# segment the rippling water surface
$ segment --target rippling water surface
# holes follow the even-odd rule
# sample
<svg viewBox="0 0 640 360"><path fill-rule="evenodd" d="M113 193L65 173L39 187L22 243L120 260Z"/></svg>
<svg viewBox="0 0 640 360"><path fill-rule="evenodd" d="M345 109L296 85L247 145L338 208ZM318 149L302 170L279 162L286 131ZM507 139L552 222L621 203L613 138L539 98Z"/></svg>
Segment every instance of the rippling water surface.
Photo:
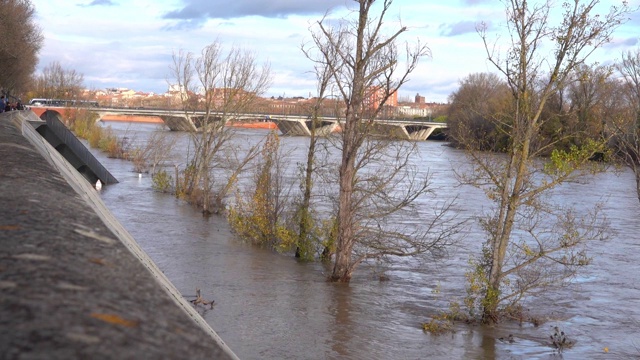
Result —
<svg viewBox="0 0 640 360"><path fill-rule="evenodd" d="M616 233L609 242L591 244L592 264L569 286L524 303L531 312L549 319L538 327L504 322L494 327L458 325L452 334L433 336L423 333L420 324L447 307L450 301L460 301L464 294L464 274L470 254L477 252L484 238L476 225L471 226L464 242L443 261L401 259L386 269L389 281L379 282L374 275L375 265L360 267L349 285L325 282L327 269L320 263L301 264L292 258L245 244L234 237L224 219L216 216L205 220L190 205L152 190L149 175L133 173L131 163L108 158L93 152L121 182L102 189L102 199L159 267L185 296L195 295L195 288L202 288L203 297L216 300L214 309L200 309L201 314L241 359L540 359L555 358L549 340L553 326L560 326L577 344L564 352L564 359L609 358L638 358L640 354L640 287L638 283L640 244L639 207L632 172L599 174L582 184L569 184L558 190L557 198L586 212L599 201L606 200L605 210ZM482 193L474 189L457 187L452 168L459 168L467 163L462 153L439 142L419 143L421 168L433 174L433 185L440 199L460 198L455 208L463 218L479 215L488 204ZM113 128L120 134L142 140L157 128L147 125L114 124ZM285 138L282 145L295 149L293 156L303 157L307 138ZM250 143L259 141L266 133L259 130L241 130L238 134L239 141ZM498 341L509 334L514 334L514 343Z"/></svg>

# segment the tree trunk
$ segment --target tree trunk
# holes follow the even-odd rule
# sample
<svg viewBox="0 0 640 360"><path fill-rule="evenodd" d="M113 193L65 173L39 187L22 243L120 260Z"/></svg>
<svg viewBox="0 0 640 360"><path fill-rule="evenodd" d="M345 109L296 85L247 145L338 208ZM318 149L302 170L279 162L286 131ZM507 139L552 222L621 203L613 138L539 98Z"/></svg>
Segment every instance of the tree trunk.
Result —
<svg viewBox="0 0 640 360"><path fill-rule="evenodd" d="M510 242L516 215L520 204L520 190L523 185L525 175L527 171L527 164L530 154L530 146L536 127L536 118L519 118L520 113L528 114L526 103L524 109L517 112L515 116L515 134L519 134L518 127L523 128L524 138L516 137L512 145L511 158L503 180L503 188L498 227L495 231L492 249L492 263L489 275L489 281L484 301L483 321L487 323L495 323L498 318L498 308L501 290L500 290L503 277L502 268L505 261L507 248ZM521 94L521 98L526 98L526 94ZM512 167L516 168L513 174Z"/></svg>
<svg viewBox="0 0 640 360"><path fill-rule="evenodd" d="M640 166L636 165L634 168L634 170L636 182L637 195L639 202L640 200Z"/></svg>
<svg viewBox="0 0 640 360"><path fill-rule="evenodd" d="M334 267L331 280L341 282L349 282L351 275L351 256L353 245L353 222L352 215L350 210L351 204L353 168L345 170L340 182L340 201L338 217L338 235L336 247L336 254Z"/></svg>
<svg viewBox="0 0 640 360"><path fill-rule="evenodd" d="M308 237L309 236L311 216L310 215L310 202L313 183L313 179L316 137L315 133L317 117L317 109L314 109L314 113L311 128L311 135L310 142L307 154L307 160L305 172L303 197L300 212L300 218L298 240L295 255L296 258L302 258L305 260L312 260L311 248Z"/></svg>
<svg viewBox="0 0 640 360"><path fill-rule="evenodd" d="M338 232L335 262L331 280L341 282L349 282L350 280L352 271L351 256L354 243L354 222L352 208L352 200L354 179L356 174L355 167L355 155L357 151L354 147L353 137L355 130L354 124L347 121L345 125L342 160L340 168L340 186L338 220ZM356 121L352 117L351 122Z"/></svg>

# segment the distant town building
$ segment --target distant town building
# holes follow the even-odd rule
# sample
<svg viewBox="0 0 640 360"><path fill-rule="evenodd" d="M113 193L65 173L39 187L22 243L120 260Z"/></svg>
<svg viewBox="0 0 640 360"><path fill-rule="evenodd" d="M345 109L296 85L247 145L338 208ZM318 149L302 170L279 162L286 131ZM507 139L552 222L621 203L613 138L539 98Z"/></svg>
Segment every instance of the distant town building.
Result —
<svg viewBox="0 0 640 360"><path fill-rule="evenodd" d="M380 106L386 94L386 89L379 87L370 87L366 92L364 102L364 108L368 110L377 110ZM394 107L398 105L398 97L397 92L395 92L389 96L383 105L390 107Z"/></svg>
<svg viewBox="0 0 640 360"><path fill-rule="evenodd" d="M447 104L437 103L431 102L427 104L425 97L416 94L414 103L410 101L399 103L395 110L395 116L401 118L419 118L432 119L445 113L448 106Z"/></svg>
<svg viewBox="0 0 640 360"><path fill-rule="evenodd" d="M168 88L167 93L172 94L177 94L184 93L185 91L185 89L183 85L175 84L169 84Z"/></svg>
<svg viewBox="0 0 640 360"><path fill-rule="evenodd" d="M419 107L406 105L396 107L396 114L401 117L408 118L429 118L432 114L432 109L427 107Z"/></svg>
<svg viewBox="0 0 640 360"><path fill-rule="evenodd" d="M84 95L90 100L97 100L100 105L119 107L154 108L165 108L178 109L182 107L183 99L187 99L194 108L203 108L206 95L210 96L214 107L218 107L231 98L248 98L256 95L239 90L217 88L207 93L194 93L186 90L183 86L173 84L168 86L167 92L160 94L142 92L122 87L115 87L88 92ZM380 110L386 92L380 87L372 87L366 92L363 104L365 116L370 115L372 111L378 111L377 116L381 118L420 118L431 119L445 114L448 104L438 103L427 103L425 97L419 94L415 95L414 102L408 96L406 101L399 102L397 92L388 97ZM283 95L269 98L256 97L249 106L249 111L267 115L287 115L308 116L316 102L317 98L297 96L287 98ZM319 116L336 117L345 116L345 103L339 98L330 97L323 100L318 111Z"/></svg>

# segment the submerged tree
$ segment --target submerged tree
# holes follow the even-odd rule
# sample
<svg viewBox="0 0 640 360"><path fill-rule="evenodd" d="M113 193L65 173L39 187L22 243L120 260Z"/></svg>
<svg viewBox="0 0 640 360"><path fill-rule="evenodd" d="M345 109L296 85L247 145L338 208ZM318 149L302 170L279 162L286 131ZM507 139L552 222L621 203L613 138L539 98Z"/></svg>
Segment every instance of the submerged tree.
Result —
<svg viewBox="0 0 640 360"><path fill-rule="evenodd" d="M356 0L355 20L346 20L336 27L330 27L328 18L323 19L317 23L317 32L313 34L314 43L321 56L321 62L328 70L335 86L346 108L338 143L341 159L338 169L337 226L334 267L330 277L332 281L349 282L356 266L366 259L379 259L389 256L410 256L441 248L449 241L447 230L441 231L436 226L445 224L443 211L436 211L433 222L426 220L431 229L408 230L394 225L402 212L408 212L418 197L428 191L428 177L420 177L416 167L412 165L410 159L415 153L415 144L372 138L376 119L387 101L408 79L409 74L415 69L420 59L429 55L429 49L418 42L412 49L407 44L405 60L399 56L397 45L399 38L407 29L403 27L388 35L384 32L386 16L393 1ZM380 101L376 104L370 104L369 100L375 95ZM403 59L407 68L401 69L400 64ZM374 9L379 9L378 17L374 16Z"/></svg>
<svg viewBox="0 0 640 360"><path fill-rule="evenodd" d="M295 254L296 258L309 261L315 258L318 243L322 241L318 235L320 218L314 210L312 202L314 186L314 179L318 177L317 171L321 166L318 162L318 145L319 137L318 130L322 124L321 114L325 104L328 89L332 82L332 74L329 67L321 54L315 53L314 49L303 45L302 50L306 57L314 63L314 72L316 77L318 94L309 109L310 122L308 122L310 131L309 144L307 150L306 162L300 165L301 177L300 189L301 193L300 198L296 205L296 216L298 231ZM323 259L330 257L332 242L331 235L325 237L324 244ZM317 37L314 42L322 42ZM324 49L329 50L325 43ZM334 110L335 116L339 115ZM336 104L335 99L331 101Z"/></svg>
<svg viewBox="0 0 640 360"><path fill-rule="evenodd" d="M159 167L170 158L172 152L175 147L178 137L170 136L169 131L165 131L158 129L151 134L146 140L143 145L133 146L133 148L129 150L130 154L130 158L134 165L134 171L141 173L146 172L155 175Z"/></svg>
<svg viewBox="0 0 640 360"><path fill-rule="evenodd" d="M258 66L254 54L237 48L231 48L226 54L219 42L214 42L203 49L200 57L196 58L192 53L179 52L173 56L172 74L179 94L179 99L186 116L194 123L190 136L193 147L177 193L186 197L202 209L203 215L218 212L223 208L222 199L228 194L242 169L259 153L257 145L248 149L241 149L229 142L233 135L232 130L224 125L252 107L256 98L266 91L269 85L269 65ZM227 174L214 184L213 169Z"/></svg>
<svg viewBox="0 0 640 360"><path fill-rule="evenodd" d="M556 206L547 199L550 190L567 180L576 180L586 173L600 170L600 165L589 161L597 154L606 154L606 139L588 140L572 146L567 150L553 150L547 159L538 158L555 144L542 138L540 130L548 118L542 116L546 104L558 90L565 87L573 74L594 50L610 40L611 33L624 21L629 9L625 3L603 15L592 14L599 0L571 1L563 3L564 12L560 23L552 26L550 16L552 2L532 3L526 0L510 0L506 2L507 23L511 42L505 55L500 57L489 43L485 27L479 30L487 51L489 60L504 77L510 89L513 112L506 114L495 114L494 120L503 126L508 137L505 157L494 156L475 151L470 148L468 152L475 164L473 172L462 174L462 180L483 189L494 205L491 211L481 222L488 238L482 254L474 263L474 270L469 272L470 294L467 305L480 311L485 322L498 321L501 306L516 303L524 296L574 274L578 267L588 264L590 260L585 251L585 241L606 238L606 221L597 207L589 214L578 214L569 207ZM545 55L541 52L553 44L551 52Z"/></svg>
<svg viewBox="0 0 640 360"><path fill-rule="evenodd" d="M285 213L291 209L289 195L292 185L286 178L286 165L288 157L280 145L280 138L273 130L266 138L256 164L253 178L245 188L237 192L234 204L229 207L228 219L232 229L242 237L259 245L266 246L283 251L289 250L296 242L296 237L287 223L291 218Z"/></svg>

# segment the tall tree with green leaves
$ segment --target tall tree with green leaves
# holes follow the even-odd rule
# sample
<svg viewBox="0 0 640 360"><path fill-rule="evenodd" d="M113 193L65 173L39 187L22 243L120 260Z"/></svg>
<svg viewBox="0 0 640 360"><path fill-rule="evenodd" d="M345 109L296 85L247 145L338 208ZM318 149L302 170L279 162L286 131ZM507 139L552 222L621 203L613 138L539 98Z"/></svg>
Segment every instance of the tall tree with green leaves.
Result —
<svg viewBox="0 0 640 360"><path fill-rule="evenodd" d="M586 173L600 170L599 164L590 161L596 154L606 152L606 139L584 141L566 150L553 150L550 157L542 159L538 156L553 148L555 142L540 138L540 129L548 118L542 116L546 104L557 91L564 88L571 77L596 49L609 41L614 30L625 21L630 9L625 2L610 8L606 14L595 14L600 0L571 0L563 3L563 13L559 23L553 23L551 15L553 3L549 1L505 0L510 43L502 55L497 52L498 44L491 44L486 27L479 28L490 61L504 78L511 92L512 112L496 114L495 120L503 125L509 138L505 156L495 156L475 151L467 151L474 162L474 171L462 174L462 181L483 188L494 207L480 220L488 239L469 276L470 282L468 304L472 309L478 309L485 323L499 320L501 306L517 303L526 295L555 284L576 272L578 268L591 262L585 250L585 241L606 238L606 220L596 207L591 214L578 214L569 206L561 206L548 200L549 191L567 180L577 180Z"/></svg>

